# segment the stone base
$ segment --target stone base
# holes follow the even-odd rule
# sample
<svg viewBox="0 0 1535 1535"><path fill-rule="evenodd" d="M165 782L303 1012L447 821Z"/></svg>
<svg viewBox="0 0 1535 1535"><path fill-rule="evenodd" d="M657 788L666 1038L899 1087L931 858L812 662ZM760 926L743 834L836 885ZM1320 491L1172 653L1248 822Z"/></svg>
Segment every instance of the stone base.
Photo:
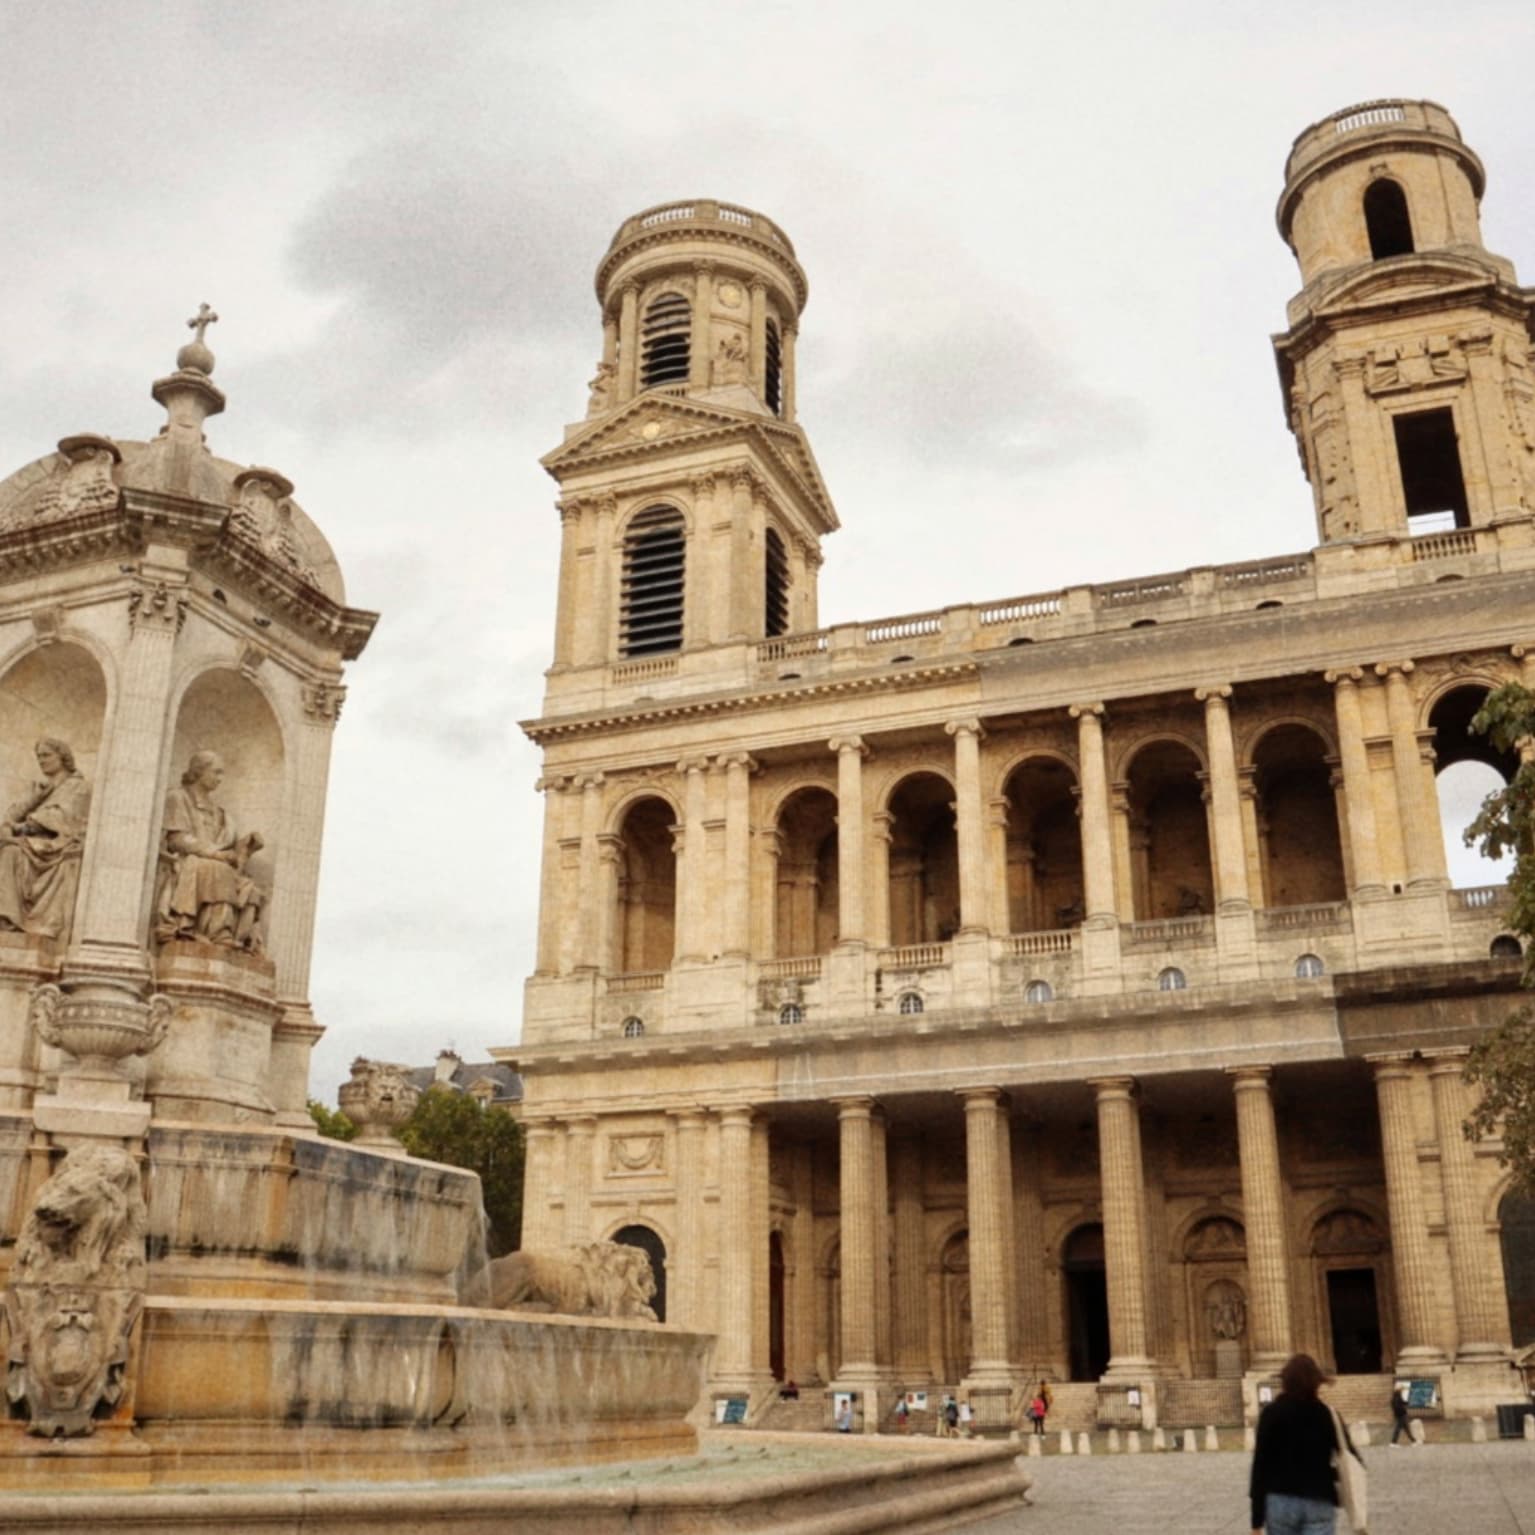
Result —
<svg viewBox="0 0 1535 1535"><path fill-rule="evenodd" d="M1215 1374L1218 1379L1240 1379L1243 1375L1243 1352L1240 1341L1223 1339L1217 1342L1214 1349L1215 1361Z"/></svg>
<svg viewBox="0 0 1535 1535"><path fill-rule="evenodd" d="M1101 1381L1097 1388L1096 1422L1099 1427L1133 1429L1155 1427L1158 1421L1156 1383L1150 1378L1136 1381Z"/></svg>
<svg viewBox="0 0 1535 1535"><path fill-rule="evenodd" d="M1529 1401L1529 1397L1522 1374L1508 1358L1485 1361L1458 1361L1449 1369L1439 1373L1444 1416L1448 1419L1478 1416L1494 1418L1496 1406Z"/></svg>
<svg viewBox="0 0 1535 1535"><path fill-rule="evenodd" d="M151 1112L149 1103L124 1098L119 1102L95 1101L74 1096L40 1095L33 1100L32 1116L36 1129L66 1142L79 1138L100 1139L136 1139L142 1137L148 1128Z"/></svg>

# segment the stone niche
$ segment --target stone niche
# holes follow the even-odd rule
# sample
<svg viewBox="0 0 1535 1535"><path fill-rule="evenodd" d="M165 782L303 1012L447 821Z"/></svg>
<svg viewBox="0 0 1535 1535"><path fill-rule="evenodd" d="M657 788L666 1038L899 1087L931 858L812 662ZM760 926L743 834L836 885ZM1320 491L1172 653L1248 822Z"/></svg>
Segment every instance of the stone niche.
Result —
<svg viewBox="0 0 1535 1535"><path fill-rule="evenodd" d="M39 740L50 737L68 744L78 771L92 791L96 789L107 693L103 670L89 650L77 644L55 640L39 645L33 628L27 649L0 672L0 812L24 805L41 778L34 750ZM58 1052L41 1043L27 1021L32 990L40 982L56 980L78 905L78 898L38 911L36 924L47 931L0 931L0 1109L23 1109L59 1063ZM88 859L93 828L88 824L80 869Z"/></svg>
<svg viewBox="0 0 1535 1535"><path fill-rule="evenodd" d="M273 896L279 877L289 795L283 737L278 719L258 685L234 670L216 669L199 674L181 697L166 773L167 792L175 790L195 753L213 750L223 761L225 776L215 795L239 837L255 831L263 840L243 872L267 894L251 948L179 936L156 944L156 986L174 1002L173 1022L165 1043L150 1057L146 1087L160 1118L186 1121L267 1122L275 1113L269 1090L272 1031L281 1014L269 941ZM161 915L162 891L171 869L162 852L154 876L150 920L151 934Z"/></svg>

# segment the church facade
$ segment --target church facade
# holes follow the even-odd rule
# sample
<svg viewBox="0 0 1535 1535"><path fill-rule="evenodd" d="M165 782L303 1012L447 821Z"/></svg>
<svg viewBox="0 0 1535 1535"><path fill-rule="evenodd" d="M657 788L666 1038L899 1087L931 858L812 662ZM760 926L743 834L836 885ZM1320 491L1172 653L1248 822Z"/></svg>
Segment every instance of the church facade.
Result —
<svg viewBox="0 0 1535 1535"><path fill-rule="evenodd" d="M562 542L555 650L542 715L523 727L543 751L545 816L538 951L520 1044L494 1052L523 1075L528 1152L524 1246L630 1240L652 1252L667 1320L716 1332L714 1389L764 1403L782 1379L848 1391L870 1427L903 1389L963 1389L983 1427L1013 1423L1042 1375L1079 1417L1114 1423L1208 1422L1225 1400L1246 1402L1297 1348L1344 1375L1429 1378L1452 1415L1520 1395L1513 1351L1534 1341L1531 1211L1509 1195L1496 1143L1466 1141L1465 1048L1512 1009L1522 963L1496 888L1455 889L1448 876L1434 777L1467 758L1510 771L1467 726L1486 692L1512 677L1535 685L1535 297L1481 241L1482 164L1436 104L1394 99L1349 109L1306 129L1291 150L1277 219L1303 279L1275 345L1286 415L1314 493L1318 544L1306 553L821 627L815 582L836 514L795 409L795 340L808 287L787 235L761 213L707 200L650 209L623 224L597 270L604 345L587 416L543 462L559 484Z"/></svg>

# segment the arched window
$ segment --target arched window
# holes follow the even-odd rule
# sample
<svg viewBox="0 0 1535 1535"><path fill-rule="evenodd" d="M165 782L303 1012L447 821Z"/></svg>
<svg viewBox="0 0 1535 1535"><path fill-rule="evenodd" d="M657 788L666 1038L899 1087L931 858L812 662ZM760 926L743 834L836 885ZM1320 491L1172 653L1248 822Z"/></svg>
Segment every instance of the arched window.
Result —
<svg viewBox="0 0 1535 1535"><path fill-rule="evenodd" d="M644 1021L637 1016L630 1016L623 1021L622 1030L624 1038L638 1038L645 1033Z"/></svg>
<svg viewBox="0 0 1535 1535"><path fill-rule="evenodd" d="M803 1008L796 1004L787 1004L780 1009L777 1020L780 1025L791 1025L803 1022L804 1016Z"/></svg>
<svg viewBox="0 0 1535 1535"><path fill-rule="evenodd" d="M1295 962L1295 976L1300 979L1313 979L1321 977L1325 971L1325 966L1321 958L1314 954L1307 953L1300 956Z"/></svg>
<svg viewBox="0 0 1535 1535"><path fill-rule="evenodd" d="M1160 972L1157 979L1157 983L1159 991L1178 991L1186 989L1187 983L1184 972L1176 967L1167 967Z"/></svg>
<svg viewBox="0 0 1535 1535"><path fill-rule="evenodd" d="M690 365L691 308L688 299L680 293L670 292L658 296L646 309L642 329L641 385L646 388L667 383L688 381Z"/></svg>
<svg viewBox="0 0 1535 1535"><path fill-rule="evenodd" d="M1031 1004L1049 1003L1053 998L1053 989L1048 981L1037 979L1028 984L1025 991L1025 1001Z"/></svg>
<svg viewBox="0 0 1535 1535"><path fill-rule="evenodd" d="M906 992L900 996L898 1006L899 1013L903 1015L915 1015L924 1013L924 1002L922 997L914 992Z"/></svg>
<svg viewBox="0 0 1535 1535"><path fill-rule="evenodd" d="M1388 178L1379 178L1370 184L1364 195L1363 209L1373 260L1412 253L1414 249L1412 229L1406 197L1400 183Z"/></svg>
<svg viewBox="0 0 1535 1535"><path fill-rule="evenodd" d="M770 317L766 320L765 335L765 402L775 414L782 414L782 352L780 331L776 321Z"/></svg>
<svg viewBox="0 0 1535 1535"><path fill-rule="evenodd" d="M685 555L685 529L682 514L673 507L659 506L643 511L632 520L624 543L620 622L620 653L627 658L680 650L683 636Z"/></svg>
<svg viewBox="0 0 1535 1535"><path fill-rule="evenodd" d="M1518 939L1510 934L1501 934L1493 939L1490 948L1490 955L1494 958L1508 958L1517 959L1522 957L1522 949Z"/></svg>
<svg viewBox="0 0 1535 1535"><path fill-rule="evenodd" d="M775 529L767 528L765 539L764 572L764 633L767 638L787 633L789 628L789 570L787 554L782 538Z"/></svg>

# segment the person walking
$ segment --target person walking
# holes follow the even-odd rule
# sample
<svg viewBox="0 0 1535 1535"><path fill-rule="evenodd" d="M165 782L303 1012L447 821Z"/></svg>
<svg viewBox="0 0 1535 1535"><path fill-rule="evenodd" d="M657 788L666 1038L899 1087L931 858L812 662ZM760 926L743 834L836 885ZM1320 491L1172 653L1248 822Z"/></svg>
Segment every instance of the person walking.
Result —
<svg viewBox="0 0 1535 1535"><path fill-rule="evenodd" d="M1405 1435L1410 1447L1415 1442L1411 1433L1406 1389L1398 1383L1394 1388L1391 1400L1391 1408L1393 1419L1393 1431L1390 1442L1390 1448L1398 1448L1398 1437Z"/></svg>
<svg viewBox="0 0 1535 1535"><path fill-rule="evenodd" d="M1035 1436L1043 1437L1046 1431L1046 1420L1049 1409L1049 1403L1045 1395L1046 1384L1042 1381L1029 1406L1028 1415L1032 1422Z"/></svg>
<svg viewBox="0 0 1535 1535"><path fill-rule="evenodd" d="M1338 1497L1332 1455L1352 1454L1364 1465L1341 1422L1319 1398L1318 1392L1327 1379L1311 1355L1297 1354L1287 1361L1280 1374L1281 1392L1259 1415L1250 1480L1251 1530L1257 1535L1334 1535Z"/></svg>

